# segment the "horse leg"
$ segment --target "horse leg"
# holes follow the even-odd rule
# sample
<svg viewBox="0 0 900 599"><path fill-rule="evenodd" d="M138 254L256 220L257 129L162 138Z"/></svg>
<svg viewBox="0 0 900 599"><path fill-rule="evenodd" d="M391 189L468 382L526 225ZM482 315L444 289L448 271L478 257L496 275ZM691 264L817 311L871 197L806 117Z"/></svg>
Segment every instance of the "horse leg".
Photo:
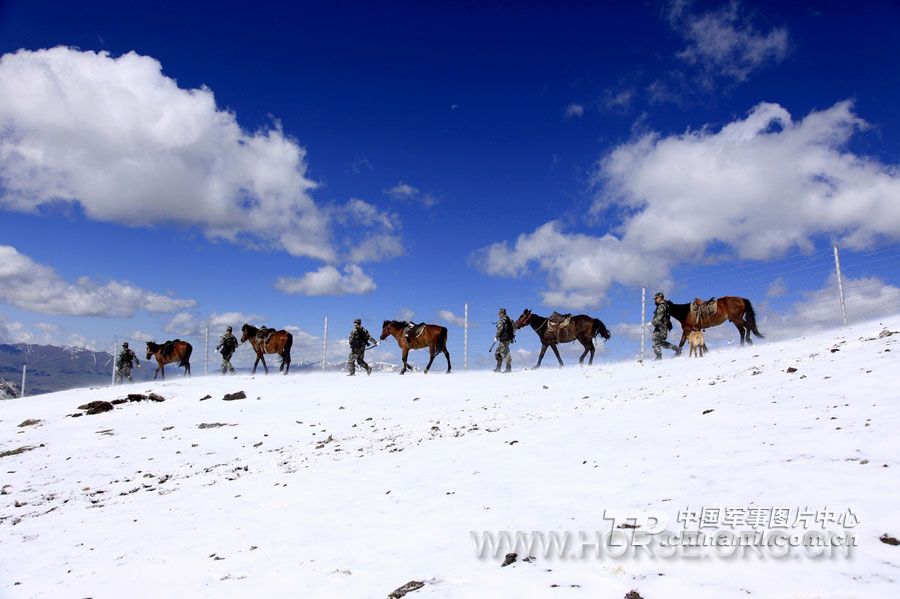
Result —
<svg viewBox="0 0 900 599"><path fill-rule="evenodd" d="M682 336L680 342L678 345L679 349L683 348L687 338L687 331L685 327L686 326L682 326Z"/></svg>
<svg viewBox="0 0 900 599"><path fill-rule="evenodd" d="M161 377L161 380L165 381L165 375L164 364L162 363L159 364L159 369Z"/></svg>
<svg viewBox="0 0 900 599"><path fill-rule="evenodd" d="M260 358L262 362L266 376L268 374L268 370L264 355L260 354Z"/></svg>
<svg viewBox="0 0 900 599"><path fill-rule="evenodd" d="M542 348L540 352L538 361L535 367L534 368L536 369L540 367L544 356L547 349L548 345L542 343Z"/></svg>
<svg viewBox="0 0 900 599"><path fill-rule="evenodd" d="M589 365L592 365L595 353L595 346L592 339L590 341L590 352Z"/></svg>
<svg viewBox="0 0 900 599"><path fill-rule="evenodd" d="M563 367L564 365L557 348L557 346L555 343L550 345L554 353L557 358L560 367Z"/></svg>
<svg viewBox="0 0 900 599"><path fill-rule="evenodd" d="M257 353L257 357L254 363L254 365L251 372L251 375L255 375L256 370L260 360L261 355Z"/></svg>
<svg viewBox="0 0 900 599"><path fill-rule="evenodd" d="M581 355L579 359L579 365L583 365L583 361L585 357L592 348L586 343L582 341L579 340L582 344L584 348L584 352Z"/></svg>
<svg viewBox="0 0 900 599"><path fill-rule="evenodd" d="M443 354L444 354L447 361L447 363L448 367L446 372L449 374L451 372L451 368L450 355L446 347L443 350Z"/></svg>
<svg viewBox="0 0 900 599"><path fill-rule="evenodd" d="M407 357L408 359L409 348L403 348L402 355L402 363L403 365L400 374L404 375L408 368Z"/></svg>
<svg viewBox="0 0 900 599"><path fill-rule="evenodd" d="M424 368L424 372L426 375L429 371L434 360L435 359L436 353L433 348L430 348L430 358L428 363L425 369Z"/></svg>

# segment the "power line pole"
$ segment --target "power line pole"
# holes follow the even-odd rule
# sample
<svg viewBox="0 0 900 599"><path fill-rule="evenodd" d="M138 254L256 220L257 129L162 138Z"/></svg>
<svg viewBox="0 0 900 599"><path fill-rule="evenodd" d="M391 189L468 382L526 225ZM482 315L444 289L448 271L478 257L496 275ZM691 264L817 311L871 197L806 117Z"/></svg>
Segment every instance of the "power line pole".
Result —
<svg viewBox="0 0 900 599"><path fill-rule="evenodd" d="M468 331L469 327L468 320L468 306L467 302L464 306L464 371L468 371Z"/></svg>
<svg viewBox="0 0 900 599"><path fill-rule="evenodd" d="M642 286L641 299L641 330L640 353L640 362L643 363L645 358L645 346L646 324L646 288Z"/></svg>
<svg viewBox="0 0 900 599"><path fill-rule="evenodd" d="M324 318L323 348L323 356L322 371L326 373L327 365L327 350L328 328L328 319L327 314Z"/></svg>
<svg viewBox="0 0 900 599"><path fill-rule="evenodd" d="M842 321L843 325L847 326L847 320L845 303L845 299L842 280L842 274L839 257L839 253L837 244L833 245L836 272L840 301Z"/></svg>

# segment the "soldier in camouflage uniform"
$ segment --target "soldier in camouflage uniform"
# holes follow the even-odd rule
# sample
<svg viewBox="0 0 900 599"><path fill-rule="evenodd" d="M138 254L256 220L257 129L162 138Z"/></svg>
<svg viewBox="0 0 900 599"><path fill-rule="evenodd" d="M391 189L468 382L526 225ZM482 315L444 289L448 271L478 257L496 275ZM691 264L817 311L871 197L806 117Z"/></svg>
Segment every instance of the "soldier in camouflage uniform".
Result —
<svg viewBox="0 0 900 599"><path fill-rule="evenodd" d="M222 357L221 370L223 375L227 373L235 374L236 372L230 361L238 346L238 341L232 333L232 327L228 326L225 333L221 338L216 348L221 353Z"/></svg>
<svg viewBox="0 0 900 599"><path fill-rule="evenodd" d="M655 297L656 308L651 321L654 328L652 336L653 343L652 347L655 354L655 360L662 360L662 347L674 350L677 357L681 354L681 349L675 345L667 341L668 332L672 327L668 304L662 292L656 292Z"/></svg>
<svg viewBox="0 0 900 599"><path fill-rule="evenodd" d="M498 313L499 317L496 326L496 338L497 347L495 354L497 365L493 372L501 372L502 363L505 361L506 365L505 373L511 372L511 358L509 350L509 345L514 341L515 335L515 325L507 314L505 309L501 308Z"/></svg>
<svg viewBox="0 0 900 599"><path fill-rule="evenodd" d="M140 363L138 357L129 347L128 341L122 344L122 350L117 358L116 367L115 382L120 385L126 379L133 384L132 369L135 364L140 368Z"/></svg>
<svg viewBox="0 0 900 599"><path fill-rule="evenodd" d="M354 376L357 363L366 370L367 375L371 375L372 369L364 360L365 351L370 341L375 342L370 334L361 324L361 319L354 320L354 327L349 336L350 353L347 366L348 368L348 376Z"/></svg>

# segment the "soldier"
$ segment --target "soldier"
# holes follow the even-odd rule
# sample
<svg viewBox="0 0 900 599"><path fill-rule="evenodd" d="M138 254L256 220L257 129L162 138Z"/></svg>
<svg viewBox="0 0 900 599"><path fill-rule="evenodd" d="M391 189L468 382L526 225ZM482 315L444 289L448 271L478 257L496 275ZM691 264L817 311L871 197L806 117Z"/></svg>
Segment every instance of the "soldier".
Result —
<svg viewBox="0 0 900 599"><path fill-rule="evenodd" d="M375 342L370 334L361 324L361 319L354 319L354 327L349 336L350 353L348 361L348 376L354 376L357 364L364 368L369 376L373 370L364 360L364 355L370 341Z"/></svg>
<svg viewBox="0 0 900 599"><path fill-rule="evenodd" d="M656 308L651 323L654 328L652 336L653 343L652 347L655 354L655 360L662 360L662 347L674 350L677 357L681 354L681 349L666 340L668 333L672 328L668 304L662 292L656 292L655 297Z"/></svg>
<svg viewBox="0 0 900 599"><path fill-rule="evenodd" d="M234 375L236 372L230 361L238 346L238 342L236 338L232 333L232 327L228 326L225 333L216 347L220 352L222 356L221 370L223 375L229 372Z"/></svg>
<svg viewBox="0 0 900 599"><path fill-rule="evenodd" d="M127 378L128 381L133 383L132 371L133 363L138 367L141 367L138 357L129 347L128 342L123 342L122 346L122 350L117 358L116 367L115 382L121 384Z"/></svg>
<svg viewBox="0 0 900 599"><path fill-rule="evenodd" d="M514 341L515 335L515 328L514 324L507 314L505 309L501 308L498 313L499 318L496 325L496 334L495 339L497 344L497 348L495 354L497 365L493 372L501 372L501 367L504 360L506 364L505 374L511 372L511 357L509 351L509 345Z"/></svg>

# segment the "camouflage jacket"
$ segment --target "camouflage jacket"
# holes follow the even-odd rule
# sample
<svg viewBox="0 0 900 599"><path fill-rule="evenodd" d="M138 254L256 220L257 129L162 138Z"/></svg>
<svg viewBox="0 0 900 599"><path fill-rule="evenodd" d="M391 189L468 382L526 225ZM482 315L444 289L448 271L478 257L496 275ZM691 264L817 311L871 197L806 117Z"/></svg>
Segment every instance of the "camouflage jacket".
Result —
<svg viewBox="0 0 900 599"><path fill-rule="evenodd" d="M130 368L133 366L133 362L138 360L138 358L134 351L129 348L122 350L118 357L117 362L117 368L121 369L126 366Z"/></svg>
<svg viewBox="0 0 900 599"><path fill-rule="evenodd" d="M664 328L670 330L672 329L669 310L669 306L667 301L664 301L656 306L651 322L654 328Z"/></svg>
<svg viewBox="0 0 900 599"><path fill-rule="evenodd" d="M216 348L216 349L220 349L222 354L228 353L232 353L236 350L238 346L238 342L236 338L233 334L229 333L225 333L221 338Z"/></svg>
<svg viewBox="0 0 900 599"><path fill-rule="evenodd" d="M515 336L515 328L514 324L508 315L503 315L498 321L496 325L496 340L506 343L512 341Z"/></svg>
<svg viewBox="0 0 900 599"><path fill-rule="evenodd" d="M358 327L354 327L349 337L349 344L352 350L358 350L365 349L366 346L372 338L369 332L364 327L360 326Z"/></svg>

